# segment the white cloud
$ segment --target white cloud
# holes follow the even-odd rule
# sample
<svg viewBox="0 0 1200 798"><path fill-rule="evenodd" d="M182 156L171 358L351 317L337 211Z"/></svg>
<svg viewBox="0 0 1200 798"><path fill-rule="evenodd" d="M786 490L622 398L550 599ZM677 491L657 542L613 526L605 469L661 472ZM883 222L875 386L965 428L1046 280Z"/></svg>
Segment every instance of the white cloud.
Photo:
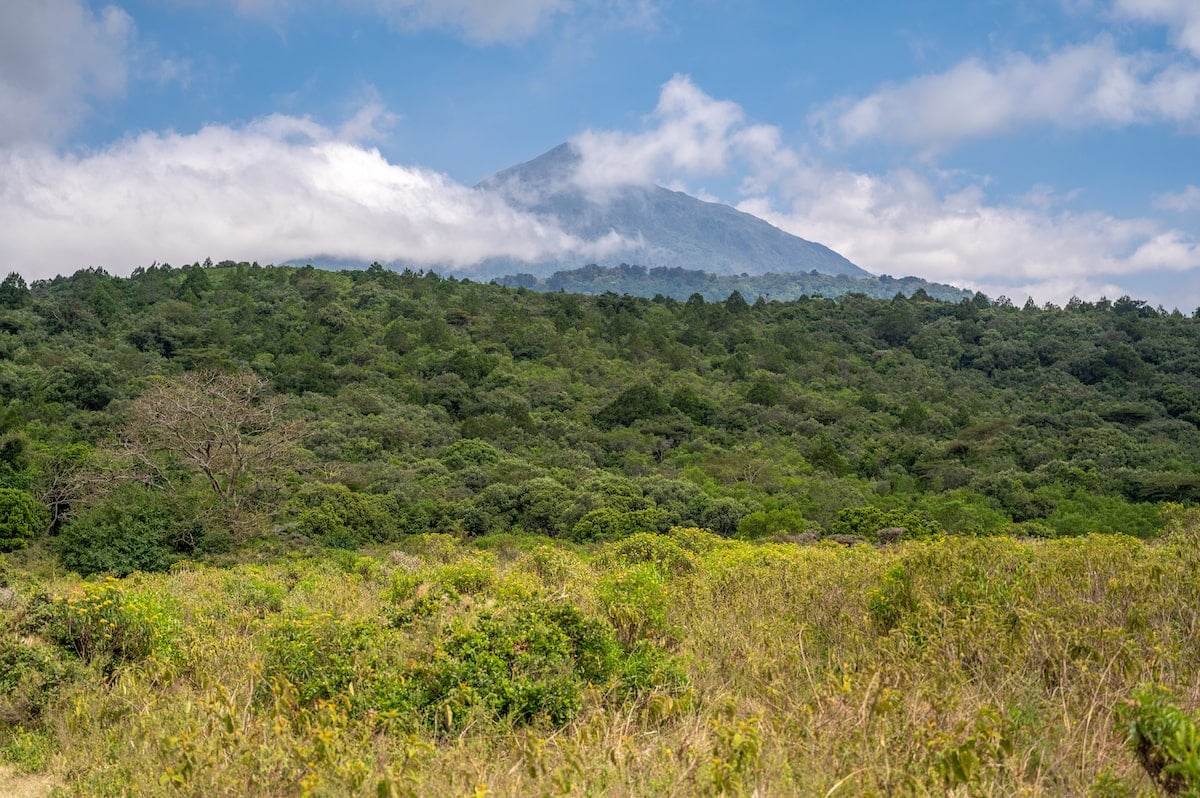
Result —
<svg viewBox="0 0 1200 798"><path fill-rule="evenodd" d="M774 159L780 157L778 131L772 127L746 124L742 109L733 102L716 100L703 92L686 76L676 75L663 86L657 106L647 120L648 128L640 133L589 130L572 139L583 157L575 181L584 188L602 190L628 184L647 184L722 174L728 170L731 157L738 155L754 156L763 152L771 152Z"/></svg>
<svg viewBox="0 0 1200 798"><path fill-rule="evenodd" d="M113 5L94 13L83 0L6 0L0 12L0 144L62 137L87 112L89 101L120 96L127 81L127 50L134 26L128 14Z"/></svg>
<svg viewBox="0 0 1200 798"><path fill-rule="evenodd" d="M1193 0L1115 0L1113 8L1117 15L1125 18L1147 22L1166 24L1171 29L1175 43L1195 55L1200 56L1200 4Z"/></svg>
<svg viewBox="0 0 1200 798"><path fill-rule="evenodd" d="M738 104L711 98L683 75L664 85L660 102L641 132L590 131L574 140L584 158L578 174L582 184L602 187L655 181L685 190L698 177L732 177L740 184L738 206L802 237L824 243L870 271L898 276L916 275L1022 299L1030 293L1039 301L1065 302L1072 294L1087 298L1136 294L1137 275L1200 269L1200 246L1193 238L1151 219L1121 218L1100 212L1078 213L1063 209L1071 194L1060 196L1045 186L1036 186L1022 199L999 204L988 198L986 178L929 169L902 169L876 174L832 168L785 144L779 128L749 123Z"/></svg>
<svg viewBox="0 0 1200 798"><path fill-rule="evenodd" d="M1018 205L989 203L981 184L949 188L933 178L907 170L876 176L846 171L812 169L790 185L783 200L760 197L744 201L740 206L798 235L820 241L873 271L898 276L911 274L1021 299L1031 294L1039 301L1063 302L1074 294L1085 298L1139 292L1135 287L1138 275L1149 272L1179 272L1200 267L1200 245L1190 237L1150 219L1122 218L1099 212L1084 213L1050 210L1040 204Z"/></svg>
<svg viewBox="0 0 1200 798"><path fill-rule="evenodd" d="M194 134L146 134L90 155L75 157L24 147L0 152L0 262L32 279L95 265L120 273L155 260L180 263L211 257L278 262L322 255L367 261L400 259L466 268L484 258L498 256L531 259L612 244L587 245L535 217L514 210L495 197L460 185L438 173L390 164L376 151L339 139L334 133L306 119L273 115L241 129L211 125Z"/></svg>
<svg viewBox="0 0 1200 798"><path fill-rule="evenodd" d="M1191 64L1165 63L1159 56L1122 54L1110 38L1102 37L1092 42L1065 48L1039 60L1024 54L1011 54L995 67L971 58L944 72L918 77L904 83L886 86L863 99L837 101L815 116L829 143L854 143L878 138L923 147L940 147L973 138L995 135L1026 126L1045 125L1073 128L1099 124L1116 127L1155 122L1188 123L1200 119L1200 70Z"/></svg>
<svg viewBox="0 0 1200 798"><path fill-rule="evenodd" d="M1183 213L1200 209L1200 186L1190 185L1180 192L1163 194L1156 198L1154 203L1156 208Z"/></svg>

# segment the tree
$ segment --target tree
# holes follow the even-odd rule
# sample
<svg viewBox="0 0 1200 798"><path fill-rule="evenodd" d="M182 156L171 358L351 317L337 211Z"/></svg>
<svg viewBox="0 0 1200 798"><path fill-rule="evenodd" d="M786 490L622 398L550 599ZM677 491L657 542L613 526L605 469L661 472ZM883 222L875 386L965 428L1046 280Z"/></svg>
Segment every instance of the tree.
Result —
<svg viewBox="0 0 1200 798"><path fill-rule="evenodd" d="M133 403L131 416L123 430L122 440L127 452L157 475L169 479L164 465L179 464L199 472L223 508L234 517L239 513L245 489L254 479L288 467L298 428L282 419L283 398L267 393L268 383L257 375L193 372L169 382L161 382L151 387Z"/></svg>
<svg viewBox="0 0 1200 798"><path fill-rule="evenodd" d="M0 284L0 307L13 309L22 307L29 301L29 290L26 283L19 273L11 272Z"/></svg>

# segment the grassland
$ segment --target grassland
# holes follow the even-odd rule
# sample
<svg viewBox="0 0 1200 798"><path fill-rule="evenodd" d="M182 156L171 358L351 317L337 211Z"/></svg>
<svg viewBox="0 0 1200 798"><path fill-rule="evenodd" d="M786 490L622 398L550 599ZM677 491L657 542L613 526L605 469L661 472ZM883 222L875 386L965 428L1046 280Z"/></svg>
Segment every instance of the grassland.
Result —
<svg viewBox="0 0 1200 798"><path fill-rule="evenodd" d="M0 644L5 666L0 753L15 772L34 775L62 795L925 795L1153 795L1156 788L1131 752L1122 713L1139 687L1158 685L1185 708L1200 705L1200 537L1194 516L1177 513L1168 536L1153 542L1112 535L1052 540L941 538L883 547L740 542L685 528L581 549L546 538L494 536L463 544L447 536L414 536L396 549L306 554L222 566L181 563L169 573L87 581L63 575L34 548L9 557Z"/></svg>

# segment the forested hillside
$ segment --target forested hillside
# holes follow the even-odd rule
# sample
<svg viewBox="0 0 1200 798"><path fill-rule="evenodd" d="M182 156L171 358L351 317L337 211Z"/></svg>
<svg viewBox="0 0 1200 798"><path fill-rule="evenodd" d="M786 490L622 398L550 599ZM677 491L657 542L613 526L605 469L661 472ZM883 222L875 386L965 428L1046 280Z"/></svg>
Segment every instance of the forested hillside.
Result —
<svg viewBox="0 0 1200 798"><path fill-rule="evenodd" d="M696 524L725 535L821 532L872 535L881 527L1048 536L1107 531L1153 536L1160 524L1159 501L1190 501L1200 494L1200 322L1125 299L1049 309L990 304L983 296L951 305L920 297L882 301L856 297L747 305L737 294L722 303L544 294L378 269L343 273L230 264L212 268L145 268L126 280L87 270L27 289L11 278L4 286L0 364L4 409L3 486L29 492L48 508L78 567L104 558L77 549L104 538L94 526L134 505L175 517L181 501L205 527L164 535L161 545L217 547L228 545L229 527L218 517L231 503L186 456L132 451L162 432L147 417L151 389L167 401L187 387L185 376L215 371L240 376L249 406L271 398L275 428L289 443L234 477L240 509L308 539L353 542L431 531L472 535L515 529L581 541ZM298 522L327 492L361 504L387 521L361 528ZM157 543L140 554L163 566L180 551L159 551ZM150 563L112 561L117 572Z"/></svg>
<svg viewBox="0 0 1200 798"><path fill-rule="evenodd" d="M15 274L0 284L0 619L0 762L47 776L71 794L610 794L916 794L961 789L973 794L1124 794L1148 787L1134 753L1160 784L1200 785L1200 769L1162 769L1193 754L1159 738L1193 721L1171 702L1196 705L1196 500L1200 493L1200 321L1129 299L1023 309L977 296L953 304L916 296L747 302L546 293L380 269L346 272L233 264L139 269L128 279L90 270L27 287Z"/></svg>
<svg viewBox="0 0 1200 798"><path fill-rule="evenodd" d="M614 293L645 297L663 296L683 301L695 293L710 301L723 300L736 291L751 302L762 296L765 300L790 301L806 296L835 298L852 293L889 300L898 294L910 297L920 291L933 298L953 302L971 298L972 293L946 284L932 283L916 277L894 278L886 275L858 277L841 274L824 274L816 271L734 275L713 273L692 269L642 266L625 264L608 268L592 264L576 269L556 271L548 277L540 278L528 273L513 274L498 278L493 282L515 288L523 287L535 290L590 294Z"/></svg>

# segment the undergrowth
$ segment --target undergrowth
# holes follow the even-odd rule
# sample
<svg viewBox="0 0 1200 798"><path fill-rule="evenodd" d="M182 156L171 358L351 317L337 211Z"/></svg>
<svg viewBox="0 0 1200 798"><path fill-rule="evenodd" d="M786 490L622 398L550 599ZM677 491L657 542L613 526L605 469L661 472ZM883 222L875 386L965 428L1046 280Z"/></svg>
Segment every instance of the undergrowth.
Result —
<svg viewBox="0 0 1200 798"><path fill-rule="evenodd" d="M1152 795L1159 789L1195 795L1198 775L1195 708L1200 702L1200 558L1197 535L1182 528L1156 543L1116 535L1050 540L931 538L886 547L757 543L725 539L691 528L580 548L559 542L514 536L465 544L445 536L406 538L397 549L377 548L222 567L180 563L170 573L94 581L21 570L20 554L9 563L15 597L0 612L0 758L17 770L49 774L63 795L880 795Z"/></svg>

